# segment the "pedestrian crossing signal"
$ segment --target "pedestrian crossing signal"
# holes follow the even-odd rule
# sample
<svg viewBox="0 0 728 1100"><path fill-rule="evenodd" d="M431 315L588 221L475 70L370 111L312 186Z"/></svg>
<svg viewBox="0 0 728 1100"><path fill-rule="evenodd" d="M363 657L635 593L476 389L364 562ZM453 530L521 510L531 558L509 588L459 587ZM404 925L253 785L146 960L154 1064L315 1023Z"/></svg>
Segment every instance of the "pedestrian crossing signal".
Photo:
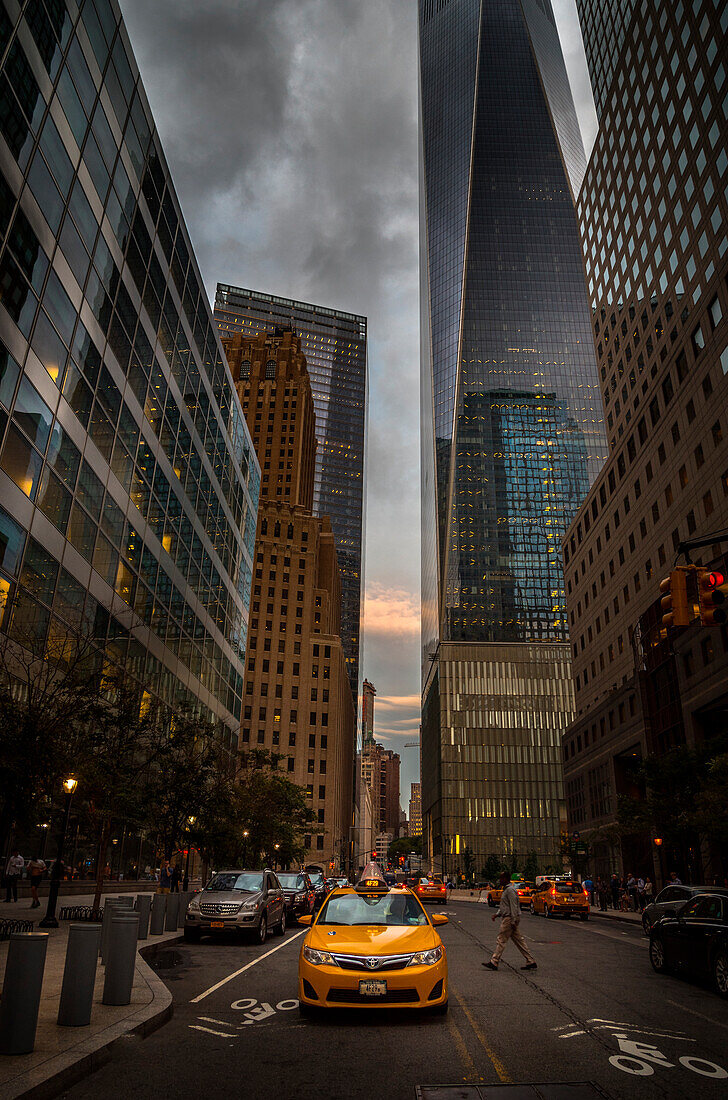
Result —
<svg viewBox="0 0 728 1100"><path fill-rule="evenodd" d="M701 567L698 571L698 578L700 613L700 621L702 626L723 625L728 621L728 583L725 577L721 572L709 570Z"/></svg>

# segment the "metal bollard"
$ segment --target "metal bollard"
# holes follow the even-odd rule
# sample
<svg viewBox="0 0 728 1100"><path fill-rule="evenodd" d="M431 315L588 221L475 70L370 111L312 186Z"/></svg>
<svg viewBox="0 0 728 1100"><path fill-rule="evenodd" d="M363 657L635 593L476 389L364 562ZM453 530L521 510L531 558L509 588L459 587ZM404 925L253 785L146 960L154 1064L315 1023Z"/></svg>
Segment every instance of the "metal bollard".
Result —
<svg viewBox="0 0 728 1100"><path fill-rule="evenodd" d="M100 953L103 965L106 961L108 952L108 945L111 928L111 921L114 914L122 909L117 903L116 899L107 898L104 904L104 911L102 921L102 932L100 946Z"/></svg>
<svg viewBox="0 0 728 1100"><path fill-rule="evenodd" d="M166 903L169 895L155 894L151 914L150 935L159 935L163 933L165 923Z"/></svg>
<svg viewBox="0 0 728 1100"><path fill-rule="evenodd" d="M112 917L112 931L110 940L102 1000L105 1005L125 1005L130 1003L136 963L138 924L137 914L117 914Z"/></svg>
<svg viewBox="0 0 728 1100"><path fill-rule="evenodd" d="M167 896L166 918L165 925L165 931L176 931L177 927L177 921L179 909L179 894L173 893Z"/></svg>
<svg viewBox="0 0 728 1100"><path fill-rule="evenodd" d="M69 929L69 934L57 1022L61 1026L85 1026L90 1024L101 931L101 926L92 924L72 924Z"/></svg>
<svg viewBox="0 0 728 1100"><path fill-rule="evenodd" d="M48 940L48 933L14 933L10 938L0 1005L0 1053L14 1055L31 1053L34 1046Z"/></svg>
<svg viewBox="0 0 728 1100"><path fill-rule="evenodd" d="M152 895L150 894L138 894L136 901L136 909L139 915L139 923L138 936L139 940L146 940L148 936Z"/></svg>

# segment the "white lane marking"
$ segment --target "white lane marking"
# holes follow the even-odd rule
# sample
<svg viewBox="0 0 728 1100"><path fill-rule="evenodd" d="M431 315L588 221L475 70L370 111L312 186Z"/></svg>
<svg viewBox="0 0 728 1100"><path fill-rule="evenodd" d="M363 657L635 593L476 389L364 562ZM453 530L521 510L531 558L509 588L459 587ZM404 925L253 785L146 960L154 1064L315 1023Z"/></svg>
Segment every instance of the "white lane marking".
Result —
<svg viewBox="0 0 728 1100"><path fill-rule="evenodd" d="M560 1039L569 1039L573 1037L586 1034L585 1030L579 1030L568 1033L562 1034L557 1037Z"/></svg>
<svg viewBox="0 0 728 1100"><path fill-rule="evenodd" d="M291 936L278 945L221 980L196 997L192 999L190 1003L197 1003L211 994L255 965L275 953L300 936L305 934L309 930L305 928Z"/></svg>
<svg viewBox="0 0 728 1100"><path fill-rule="evenodd" d="M640 1034L682 1041L693 1042L698 1041L683 1035L649 1030L636 1027L633 1025L597 1025L592 1030L607 1030L613 1032L615 1028L628 1026L630 1031L635 1034Z"/></svg>
<svg viewBox="0 0 728 1100"><path fill-rule="evenodd" d="M187 1025L192 1029L193 1029L212 1034L216 1036L230 1038L236 1038L234 1034L227 1032L223 1032L211 1029L201 1025Z"/></svg>
<svg viewBox="0 0 728 1100"><path fill-rule="evenodd" d="M197 1019L208 1023L212 1023L221 1025L227 1027L233 1026L227 1021L223 1021L218 1019L201 1016Z"/></svg>
<svg viewBox="0 0 728 1100"><path fill-rule="evenodd" d="M675 1002L671 1000L667 1000L666 1003L683 1011L723 1029L728 1030L728 1024L723 1023L695 1010L688 1007L681 1003Z"/></svg>

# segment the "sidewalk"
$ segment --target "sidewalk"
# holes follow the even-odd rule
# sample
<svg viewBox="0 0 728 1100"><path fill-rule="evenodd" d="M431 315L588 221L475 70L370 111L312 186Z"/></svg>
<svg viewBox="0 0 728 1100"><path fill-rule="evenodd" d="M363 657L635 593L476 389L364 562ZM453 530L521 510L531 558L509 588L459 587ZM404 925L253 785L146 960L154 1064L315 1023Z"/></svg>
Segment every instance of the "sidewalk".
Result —
<svg viewBox="0 0 728 1100"><path fill-rule="evenodd" d="M50 929L35 1047L32 1054L16 1056L0 1055L0 1096L5 1100L28 1096L36 1100L46 1100L85 1076L108 1059L110 1049L115 1042L131 1034L146 1036L172 1016L172 996L165 985L138 952L131 1002L128 1006L106 1006L102 1004L104 968L98 963L91 1024L86 1027L59 1027L56 1022L70 921L63 921L58 929ZM29 910L26 903L0 904L0 917L9 916L18 919L40 919L46 909ZM181 939L182 931L168 932L140 941L139 948L147 955L154 953L158 944L171 944ZM68 904L91 905L94 894L68 897ZM4 974L8 945L7 941L0 943L0 975ZM61 896L57 913L65 902Z"/></svg>

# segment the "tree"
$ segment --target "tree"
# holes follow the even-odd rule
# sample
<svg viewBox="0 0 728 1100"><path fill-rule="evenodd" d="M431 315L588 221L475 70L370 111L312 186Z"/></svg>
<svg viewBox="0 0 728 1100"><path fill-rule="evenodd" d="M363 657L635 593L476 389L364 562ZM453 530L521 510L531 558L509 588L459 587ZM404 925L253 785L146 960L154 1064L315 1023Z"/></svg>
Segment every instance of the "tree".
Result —
<svg viewBox="0 0 728 1100"><path fill-rule="evenodd" d="M463 861L466 881L470 882L473 877L473 871L475 863L475 859L473 851L469 846L465 846L463 853Z"/></svg>
<svg viewBox="0 0 728 1100"><path fill-rule="evenodd" d="M277 770L283 756L264 750L251 750L241 756L241 767L237 777L241 829L249 831L248 853L255 853L252 862L259 863L261 858L270 863L275 859L285 866L293 862L301 862L305 853L304 835L318 832L313 812L307 803L306 791Z"/></svg>
<svg viewBox="0 0 728 1100"><path fill-rule="evenodd" d="M64 773L77 773L85 752L86 733L97 717L99 706L96 685L99 654L92 639L62 634L57 631L41 644L31 620L12 637L5 636L0 639L0 851L4 850L8 835L14 825L24 827L33 823L34 806L42 796L52 798L60 792L60 780Z"/></svg>
<svg viewBox="0 0 728 1100"><path fill-rule="evenodd" d="M534 882L539 872L539 862L537 852L534 850L530 850L524 864L524 879L528 882Z"/></svg>
<svg viewBox="0 0 728 1100"><path fill-rule="evenodd" d="M505 869L502 859L492 852L486 859L483 869L483 878L487 881L497 883L501 871Z"/></svg>
<svg viewBox="0 0 728 1100"><path fill-rule="evenodd" d="M398 838L391 843L388 849L388 857L391 862L396 863L400 856L408 857L411 852L421 856L422 852L422 836L418 837L404 837Z"/></svg>

